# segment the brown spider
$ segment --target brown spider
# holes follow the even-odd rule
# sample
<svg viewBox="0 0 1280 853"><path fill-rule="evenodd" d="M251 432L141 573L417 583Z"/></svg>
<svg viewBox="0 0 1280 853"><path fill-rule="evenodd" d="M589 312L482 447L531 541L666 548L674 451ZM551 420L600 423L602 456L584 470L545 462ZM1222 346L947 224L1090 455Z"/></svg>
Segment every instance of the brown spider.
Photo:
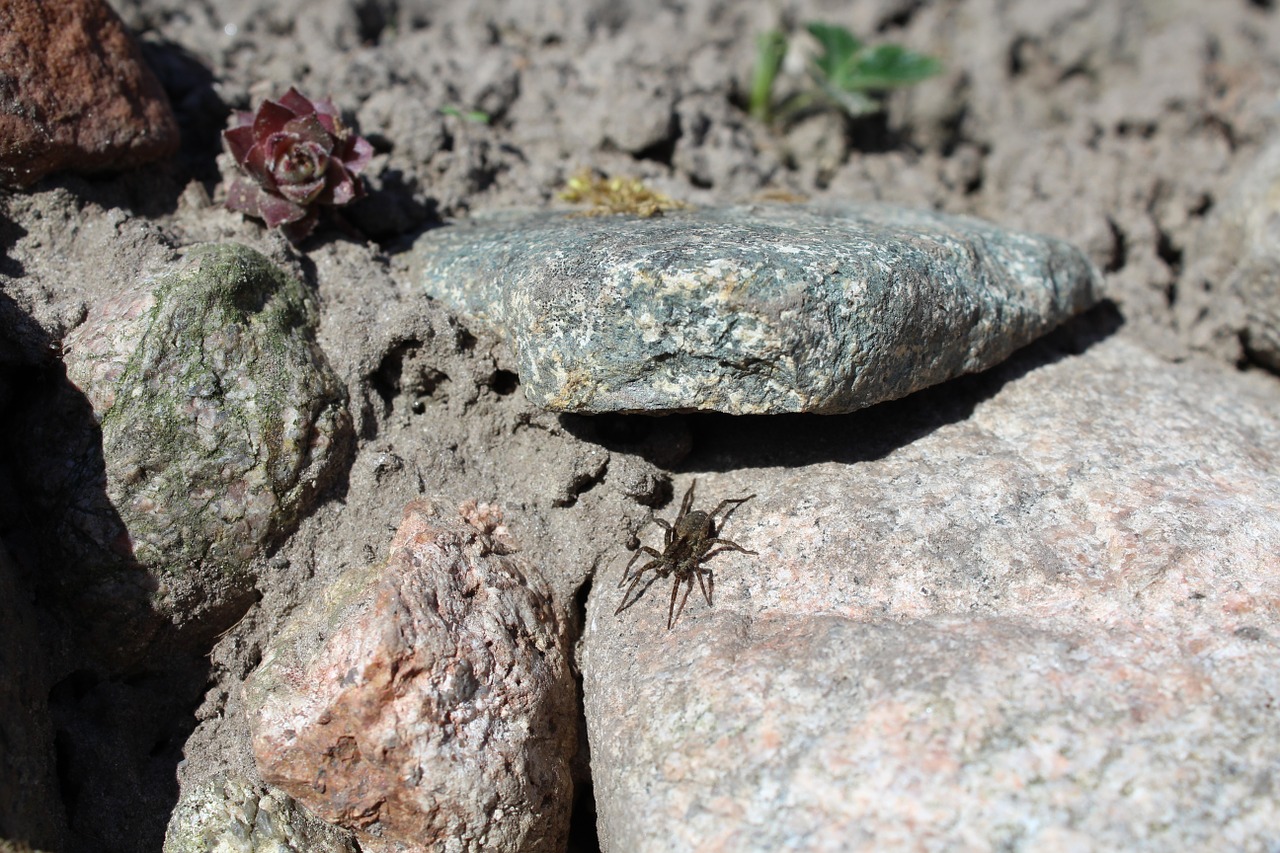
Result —
<svg viewBox="0 0 1280 853"><path fill-rule="evenodd" d="M696 577L707 603L712 606L713 572L702 564L718 554L728 551L736 551L753 555L758 554L727 539L719 538L715 517L728 508L718 527L723 525L735 509L755 495L737 499L725 499L710 513L691 509L696 478L685 494L678 514L673 523L651 515L636 533L636 538L651 520L664 529L664 547L661 552L650 546L639 546L627 565L619 585L631 581L615 614L620 613L640 598L627 602L646 571L653 571L655 578L674 577L669 607L667 629L671 628L682 612ZM632 574L631 569L642 554L654 557ZM686 588L677 610L676 605L677 594L682 581Z"/></svg>

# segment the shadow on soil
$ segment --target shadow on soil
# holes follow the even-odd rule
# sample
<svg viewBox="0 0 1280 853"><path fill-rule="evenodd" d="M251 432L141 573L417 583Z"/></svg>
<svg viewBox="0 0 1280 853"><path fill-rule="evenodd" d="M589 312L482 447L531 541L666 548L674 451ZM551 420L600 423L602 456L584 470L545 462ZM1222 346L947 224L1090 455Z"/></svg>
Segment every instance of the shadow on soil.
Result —
<svg viewBox="0 0 1280 853"><path fill-rule="evenodd" d="M1003 386L1034 370L1080 354L1116 332L1124 322L1115 304L1106 301L1015 353L1004 362L984 372L960 377L899 399L843 415L790 414L737 416L718 413L703 413L650 416L642 415L562 416L562 425L577 437L618 451L638 453L662 469L692 472L710 472L774 466L796 467L825 462L855 463L878 459L945 426L968 418L978 404L996 395Z"/></svg>
<svg viewBox="0 0 1280 853"><path fill-rule="evenodd" d="M0 838L21 839L58 851L153 851L161 849L166 823L178 797L176 768L209 679L209 665L199 650L167 641L166 619L151 606L156 580L134 563L128 532L107 495L101 433L88 400L66 377L58 347L7 295L0 294L0 412L0 547L13 558L0 567L14 576L4 580L16 593L4 604L20 617L0 620L0 641L8 649L28 649L21 663L29 671L20 688L21 719L9 719L0 735L0 766L8 773L15 754L29 756L24 784L41 791L20 809L0 809Z"/></svg>
<svg viewBox="0 0 1280 853"><path fill-rule="evenodd" d="M963 376L921 391L853 413L830 416L804 414L737 417L710 412L688 417L693 451L680 467L685 471L708 472L773 466L798 467L823 462L855 463L879 459L947 425L967 420L977 405L995 396L1005 385L1037 369L1080 354L1117 331L1124 321L1113 303L1105 302L1020 350L1004 362L981 373Z"/></svg>

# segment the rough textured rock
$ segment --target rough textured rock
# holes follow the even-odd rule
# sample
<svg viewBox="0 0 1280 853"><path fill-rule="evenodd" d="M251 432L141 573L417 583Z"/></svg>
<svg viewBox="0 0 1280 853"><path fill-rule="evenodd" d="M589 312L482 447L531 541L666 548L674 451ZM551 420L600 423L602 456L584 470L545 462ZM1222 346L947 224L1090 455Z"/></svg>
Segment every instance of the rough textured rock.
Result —
<svg viewBox="0 0 1280 853"><path fill-rule="evenodd" d="M1280 256L1256 254L1245 260L1237 270L1233 282L1244 305L1246 322L1243 340L1246 351L1251 357L1274 371L1280 372Z"/></svg>
<svg viewBox="0 0 1280 853"><path fill-rule="evenodd" d="M939 391L866 413L847 425L749 424L691 467L714 470L753 447L755 469L700 478L701 501L757 492L732 518L727 534L760 554L716 556L714 608L693 597L675 629L666 632L667 586L656 583L636 605L614 617L621 590L598 580L591 596L581 665L603 850L836 850L963 845L1011 849L1271 849L1280 839L1280 812L1270 782L1280 751L1279 692L1280 425L1271 389L1217 367L1170 366L1127 342L1112 340L1049 364L1019 356L1007 369L968 382L971 410L938 425ZM912 435L923 415L934 426Z"/></svg>
<svg viewBox="0 0 1280 853"><path fill-rule="evenodd" d="M355 853L356 849L348 834L313 817L287 796L239 778L221 778L188 791L175 808L165 838L163 853Z"/></svg>
<svg viewBox="0 0 1280 853"><path fill-rule="evenodd" d="M685 211L647 218L547 214L483 218L428 232L414 244L416 274L430 294L506 332L516 353L520 377L530 401L553 410L588 413L707 409L731 413L845 412L904 395L963 373L987 368L1097 300L1099 275L1082 253L1062 241L1013 232L975 220L885 206L754 205Z"/></svg>
<svg viewBox="0 0 1280 853"><path fill-rule="evenodd" d="M559 851L565 843L572 792L569 764L577 745L575 683L568 664L568 630L538 571L512 552L495 509L464 504L465 521L441 519L431 505L419 502L408 505L384 566L350 571L294 615L264 653L262 664L247 685L255 756L264 778L328 821L358 830L362 850Z"/></svg>
<svg viewBox="0 0 1280 853"><path fill-rule="evenodd" d="M1219 301L1233 307L1239 302L1237 327L1243 327L1242 341L1249 356L1273 370L1280 371L1280 138L1276 138L1244 171L1220 208L1205 226L1198 239L1198 263L1195 272L1221 294Z"/></svg>
<svg viewBox="0 0 1280 853"><path fill-rule="evenodd" d="M178 625L220 631L241 612L253 587L250 559L291 527L344 460L351 432L344 391L315 342L316 309L306 288L253 250L231 244L193 248L181 269L131 283L92 307L87 320L64 339L66 372L91 409L67 440L83 443L75 468L45 484L54 496L43 501L63 508L58 524L66 567L56 579L63 596L87 612L115 608L122 622L149 609ZM144 618L129 629L131 636L143 632Z"/></svg>
<svg viewBox="0 0 1280 853"><path fill-rule="evenodd" d="M129 168L173 155L179 146L178 126L160 83L143 61L140 49L117 16L104 0L61 0L55 3L16 2L0 5L0 139L0 182L23 187L56 170L90 171Z"/></svg>
<svg viewBox="0 0 1280 853"><path fill-rule="evenodd" d="M0 839L22 841L38 847L62 849L65 835L65 814L58 795L53 731L47 704L49 675L46 658L30 606L30 596L21 589L8 551L0 544Z"/></svg>

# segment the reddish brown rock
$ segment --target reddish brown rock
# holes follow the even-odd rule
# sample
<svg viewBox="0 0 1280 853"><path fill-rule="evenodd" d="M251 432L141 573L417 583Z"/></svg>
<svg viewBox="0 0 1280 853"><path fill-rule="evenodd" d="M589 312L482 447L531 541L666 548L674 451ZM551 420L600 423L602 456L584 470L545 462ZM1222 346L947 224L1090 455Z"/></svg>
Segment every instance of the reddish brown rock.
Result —
<svg viewBox="0 0 1280 853"><path fill-rule="evenodd" d="M566 841L572 786L569 765L577 744L575 685L568 662L568 631L543 579L507 545L494 507L463 505L464 520L440 518L428 504L416 502L407 506L386 565L350 571L297 611L267 649L262 664L246 686L256 759L263 777L327 821L360 831L362 850L561 851Z"/></svg>
<svg viewBox="0 0 1280 853"><path fill-rule="evenodd" d="M159 81L144 63L138 46L111 8L101 0L59 0L55 2L16 0L0 3L0 183L23 187L52 172L68 168L83 171L128 168L172 155L180 144L177 123Z"/></svg>

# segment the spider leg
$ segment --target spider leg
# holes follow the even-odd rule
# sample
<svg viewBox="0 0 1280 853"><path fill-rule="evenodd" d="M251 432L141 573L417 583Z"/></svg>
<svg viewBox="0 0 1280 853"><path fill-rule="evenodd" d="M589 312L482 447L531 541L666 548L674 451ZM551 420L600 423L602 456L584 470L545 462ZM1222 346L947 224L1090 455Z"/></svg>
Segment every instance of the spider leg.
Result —
<svg viewBox="0 0 1280 853"><path fill-rule="evenodd" d="M622 595L622 601L613 615L616 616L628 607L640 600L640 596L644 594L644 590L640 590L640 595L636 597L628 604L626 599L631 598L631 593L640 582L646 572L652 569L654 574L666 579L668 572L662 570L665 560L650 560L631 576L631 584ZM650 588L645 584L645 589Z"/></svg>
<svg viewBox="0 0 1280 853"><path fill-rule="evenodd" d="M618 585L620 587L627 581L630 576L631 568L643 552L636 550L624 568L624 572Z"/></svg>
<svg viewBox="0 0 1280 853"><path fill-rule="evenodd" d="M708 544L718 544L722 546L710 551L700 558L699 563L704 562L716 555L727 552L739 552L751 555L758 555L758 552L750 550L727 540L714 539L708 540Z"/></svg>
<svg viewBox="0 0 1280 853"><path fill-rule="evenodd" d="M673 624L673 616L677 594L679 589L681 579L678 573L673 581L671 596L669 605L668 622L667 628L670 630ZM681 605L681 611L683 608L683 601Z"/></svg>
<svg viewBox="0 0 1280 853"><path fill-rule="evenodd" d="M639 568L636 572L635 577L642 575L645 571L653 570L658 576L664 576L668 573L662 571L662 566L668 562L662 555L654 553L655 559L650 561Z"/></svg>
<svg viewBox="0 0 1280 853"><path fill-rule="evenodd" d="M662 518L657 516L651 510L639 527L635 531L634 536L637 540L650 524L655 524L667 531L672 531L672 523Z"/></svg>
<svg viewBox="0 0 1280 853"><path fill-rule="evenodd" d="M640 546L633 554L624 571L624 578L629 571L631 567L641 555L646 555L656 557L662 557L663 555L651 546Z"/></svg>
<svg viewBox="0 0 1280 853"><path fill-rule="evenodd" d="M615 612L615 616L621 613L626 608L628 599L641 578L641 574L637 574L632 580L630 585L628 586L620 603Z"/></svg>
<svg viewBox="0 0 1280 853"><path fill-rule="evenodd" d="M708 606L712 606L712 595L710 590L713 590L714 580L714 575L710 569L699 566L693 569L693 573L697 577L699 585L703 593ZM703 574L707 575L707 582L703 583Z"/></svg>
<svg viewBox="0 0 1280 853"><path fill-rule="evenodd" d="M668 549L673 541L675 536L675 532L673 526L665 520L660 518L655 517L652 519L664 529L664 550Z"/></svg>
<svg viewBox="0 0 1280 853"><path fill-rule="evenodd" d="M700 562L705 562L722 553L731 552L740 552L752 555L757 555L757 552L747 550L740 548L718 548L707 553L700 558Z"/></svg>
<svg viewBox="0 0 1280 853"><path fill-rule="evenodd" d="M694 492L697 482L696 477L691 483L683 498L678 518L683 518L691 509Z"/></svg>
<svg viewBox="0 0 1280 853"><path fill-rule="evenodd" d="M650 546L642 546L634 552L624 569L624 573L618 585L620 587L627 581L630 576L631 568L641 555L647 555L660 558L662 555Z"/></svg>
<svg viewBox="0 0 1280 853"><path fill-rule="evenodd" d="M645 571L653 570L660 577L664 577L667 573L660 570L666 561L659 559L655 559L639 568L631 578L631 583L627 588L620 604L613 615L617 615L629 606L628 601L632 592L639 583ZM633 605L638 598L629 602Z"/></svg>
<svg viewBox="0 0 1280 853"><path fill-rule="evenodd" d="M685 583L685 593L681 598L679 607L674 612L674 617L669 607L668 631L679 618L684 608L692 588L692 579L686 575L684 579ZM671 604L673 607L675 603L675 596L681 580L678 574L673 589Z"/></svg>
<svg viewBox="0 0 1280 853"><path fill-rule="evenodd" d="M727 507L731 507L721 520L722 525L740 505L757 496L754 493L743 498L735 499L725 499L710 513L708 517L713 519L722 511Z"/></svg>

